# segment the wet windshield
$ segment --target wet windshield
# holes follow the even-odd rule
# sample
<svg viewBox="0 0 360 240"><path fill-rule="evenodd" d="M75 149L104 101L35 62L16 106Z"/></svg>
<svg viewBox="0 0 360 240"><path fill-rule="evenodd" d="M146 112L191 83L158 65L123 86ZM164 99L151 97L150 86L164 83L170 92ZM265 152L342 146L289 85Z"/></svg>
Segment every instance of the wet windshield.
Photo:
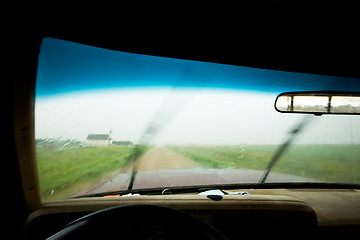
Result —
<svg viewBox="0 0 360 240"><path fill-rule="evenodd" d="M258 183L277 150L288 138L290 133L305 117L301 114L281 114L274 109L274 102L278 94L289 91L312 91L327 90L360 91L360 80L356 79L295 73L151 56L108 50L46 37L42 43L38 65L35 108L35 131L37 160L42 198L47 201L97 193L135 189L235 184L240 183ZM360 117L347 115L325 116L306 115L309 120L269 173L265 183L281 182L286 183L299 182L360 183Z"/></svg>

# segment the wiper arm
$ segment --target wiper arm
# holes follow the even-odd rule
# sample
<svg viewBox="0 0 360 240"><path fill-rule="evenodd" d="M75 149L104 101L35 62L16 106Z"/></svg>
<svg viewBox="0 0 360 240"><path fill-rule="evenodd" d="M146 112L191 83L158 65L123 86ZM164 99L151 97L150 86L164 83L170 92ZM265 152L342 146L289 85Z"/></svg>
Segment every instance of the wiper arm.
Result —
<svg viewBox="0 0 360 240"><path fill-rule="evenodd" d="M130 192L132 190L135 178L137 171L137 166L136 162L143 152L143 147L141 146L136 146L133 152L130 156L129 161L130 162L132 163L132 169L130 178L129 182L128 189Z"/></svg>
<svg viewBox="0 0 360 240"><path fill-rule="evenodd" d="M280 146L272 157L262 177L260 178L259 183L265 183L266 180L272 168L288 148L293 142L294 141L296 137L304 128L310 121L312 116L308 115L306 115L301 121L300 123L296 125L294 129L290 132L289 136L284 143Z"/></svg>

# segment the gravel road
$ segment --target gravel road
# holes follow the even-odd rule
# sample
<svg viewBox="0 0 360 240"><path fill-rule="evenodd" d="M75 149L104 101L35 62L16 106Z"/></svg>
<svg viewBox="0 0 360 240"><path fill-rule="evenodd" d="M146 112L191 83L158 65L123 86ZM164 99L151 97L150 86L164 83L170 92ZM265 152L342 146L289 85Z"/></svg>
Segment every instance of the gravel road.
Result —
<svg viewBox="0 0 360 240"><path fill-rule="evenodd" d="M158 145L152 148L139 158L135 161L136 167L138 173L137 176L138 179L139 175L141 180L143 174L147 175L155 170L156 177L160 177L160 181L166 183L166 179L162 179L158 171L169 169L186 169L201 168L201 165L188 158L165 147ZM110 179L96 184L75 194L73 197L78 196L85 195L102 192L108 192L122 190L126 190L129 184L129 180L131 175L132 167L127 165L125 172L119 174ZM147 176L153 180L154 176ZM137 178L134 186L137 186ZM139 184L142 185L144 180Z"/></svg>
<svg viewBox="0 0 360 240"><path fill-rule="evenodd" d="M157 145L146 152L143 156L136 160L135 164L137 164L137 171L159 170L164 169L180 169L193 168L197 168L201 167L199 164L188 158L165 147Z"/></svg>

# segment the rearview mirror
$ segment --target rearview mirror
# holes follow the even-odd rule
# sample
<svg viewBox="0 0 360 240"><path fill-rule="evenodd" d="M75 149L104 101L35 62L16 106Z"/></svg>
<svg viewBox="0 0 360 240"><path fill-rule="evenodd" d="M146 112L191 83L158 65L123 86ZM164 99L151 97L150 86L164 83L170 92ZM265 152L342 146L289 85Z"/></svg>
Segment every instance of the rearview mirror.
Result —
<svg viewBox="0 0 360 240"><path fill-rule="evenodd" d="M317 115L328 114L360 114L360 93L348 92L289 92L280 94L276 99L275 104L275 109L280 112L285 113L308 113Z"/></svg>

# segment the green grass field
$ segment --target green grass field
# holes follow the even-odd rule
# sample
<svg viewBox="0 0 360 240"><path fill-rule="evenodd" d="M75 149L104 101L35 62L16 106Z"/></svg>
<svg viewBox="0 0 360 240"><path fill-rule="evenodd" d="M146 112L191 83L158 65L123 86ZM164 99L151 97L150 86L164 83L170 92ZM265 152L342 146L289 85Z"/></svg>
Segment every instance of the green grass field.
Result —
<svg viewBox="0 0 360 240"><path fill-rule="evenodd" d="M101 179L124 166L127 162L133 151L133 148L121 146L109 146L105 147L86 147L70 149L58 150L51 149L44 147L37 147L37 158L41 192L42 197L44 201L46 201L67 198L79 191L95 183Z"/></svg>
<svg viewBox="0 0 360 240"><path fill-rule="evenodd" d="M123 146L89 147L81 146L77 143L68 145L64 149L61 144L52 144L39 143L37 147L37 158L41 190L41 194L44 201L49 201L67 198L78 192L115 173L128 163L138 157L152 146L139 148ZM273 172L285 173L323 181L342 183L355 183L360 184L360 145L295 145L290 147L273 168ZM178 145L168 147L199 163L206 168L243 168L259 170L264 170L278 147L273 145L225 146L188 146Z"/></svg>
<svg viewBox="0 0 360 240"><path fill-rule="evenodd" d="M353 183L360 184L360 145L332 145L297 145L291 146L279 160L271 171L289 174L322 181L342 183ZM264 170L275 152L278 146L272 145L252 145L246 146L171 146L172 149L198 162L204 166L210 168L244 168L258 170Z"/></svg>

